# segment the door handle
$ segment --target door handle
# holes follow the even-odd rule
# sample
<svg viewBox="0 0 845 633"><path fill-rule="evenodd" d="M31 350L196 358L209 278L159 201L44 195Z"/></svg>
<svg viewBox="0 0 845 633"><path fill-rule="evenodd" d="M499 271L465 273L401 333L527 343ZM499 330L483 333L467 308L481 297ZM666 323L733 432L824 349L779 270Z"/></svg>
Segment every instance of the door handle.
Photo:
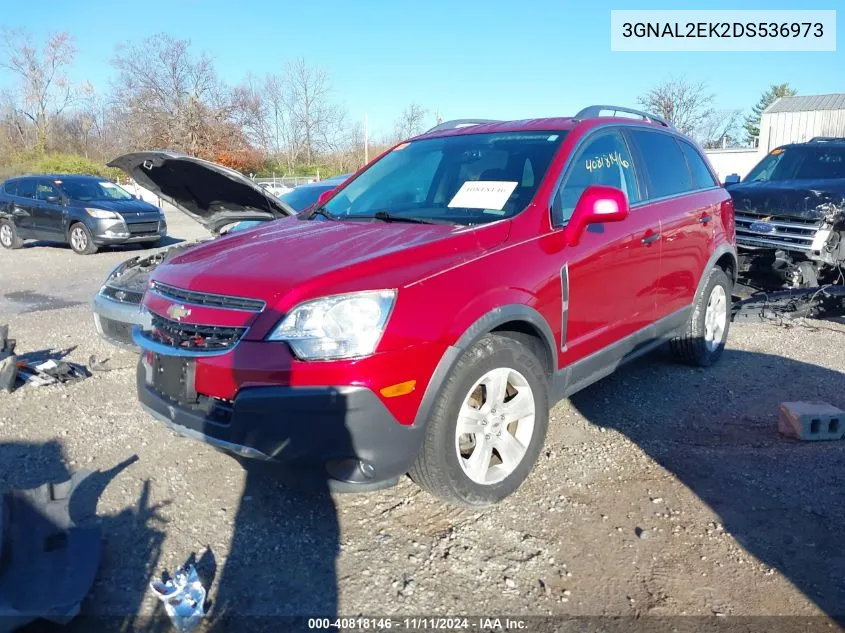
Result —
<svg viewBox="0 0 845 633"><path fill-rule="evenodd" d="M654 233L644 236L641 241L643 245L649 245L654 242L661 238L659 233Z"/></svg>
<svg viewBox="0 0 845 633"><path fill-rule="evenodd" d="M705 225L711 221L713 217L708 213L706 213L699 217L698 222Z"/></svg>

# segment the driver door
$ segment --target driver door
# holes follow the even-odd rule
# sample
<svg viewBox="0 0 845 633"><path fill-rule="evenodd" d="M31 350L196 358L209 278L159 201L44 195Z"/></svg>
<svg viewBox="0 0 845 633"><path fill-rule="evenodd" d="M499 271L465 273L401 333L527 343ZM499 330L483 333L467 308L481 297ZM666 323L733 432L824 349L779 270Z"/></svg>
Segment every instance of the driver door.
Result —
<svg viewBox="0 0 845 633"><path fill-rule="evenodd" d="M652 322L656 307L656 293L660 269L660 220L645 208L632 208L629 217L623 221L589 225L576 246L566 247L561 253L561 286L563 290L562 352L560 356L561 365L565 366L601 351L611 354L614 346ZM612 186L626 192L630 204L635 205L641 198L637 168L626 140L619 130L605 128L592 133L584 142L569 164L553 204L553 225L563 231L582 193L590 185ZM610 356L596 354L603 360Z"/></svg>

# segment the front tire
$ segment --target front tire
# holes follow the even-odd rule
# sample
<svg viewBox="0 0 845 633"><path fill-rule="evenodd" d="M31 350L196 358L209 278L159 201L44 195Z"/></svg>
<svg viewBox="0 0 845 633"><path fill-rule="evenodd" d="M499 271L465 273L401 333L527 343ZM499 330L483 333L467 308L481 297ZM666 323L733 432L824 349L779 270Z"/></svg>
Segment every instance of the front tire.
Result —
<svg viewBox="0 0 845 633"><path fill-rule="evenodd" d="M83 223L77 222L70 227L68 238L69 243L73 251L78 254L87 255L93 254L97 252L98 248L94 243L91 233Z"/></svg>
<svg viewBox="0 0 845 633"><path fill-rule="evenodd" d="M548 379L542 364L530 347L513 338L490 334L485 336L463 354L446 380L435 404L420 454L410 471L411 478L430 493L453 504L465 507L479 507L493 504L513 493L528 476L545 441L549 412Z"/></svg>
<svg viewBox="0 0 845 633"><path fill-rule="evenodd" d="M18 236L15 225L9 220L5 220L0 221L0 246L7 249L17 249L21 247L24 241Z"/></svg>
<svg viewBox="0 0 845 633"><path fill-rule="evenodd" d="M671 340L671 348L675 356L681 361L694 366L707 367L715 363L723 353L731 321L731 300L733 283L723 269L716 267L710 271L706 284L694 303L683 334Z"/></svg>

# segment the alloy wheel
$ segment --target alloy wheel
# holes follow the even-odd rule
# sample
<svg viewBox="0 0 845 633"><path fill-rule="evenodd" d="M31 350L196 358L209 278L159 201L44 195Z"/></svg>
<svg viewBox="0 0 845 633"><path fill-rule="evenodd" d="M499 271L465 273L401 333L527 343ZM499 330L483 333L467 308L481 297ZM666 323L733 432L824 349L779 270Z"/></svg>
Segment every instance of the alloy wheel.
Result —
<svg viewBox="0 0 845 633"><path fill-rule="evenodd" d="M83 229L79 227L75 227L71 233L71 244L75 251L84 251L87 246L87 237Z"/></svg>
<svg viewBox="0 0 845 633"><path fill-rule="evenodd" d="M463 401L459 412L455 437L455 447L459 462L464 472L473 482L483 485L491 485L500 482L514 472L524 458L534 433L535 421L535 399L532 390L524 376L513 368L501 367L489 371L475 383Z"/></svg>
<svg viewBox="0 0 845 633"><path fill-rule="evenodd" d="M712 290L706 307L704 324L705 326L705 342L709 350L713 351L721 344L727 324L727 315L728 311L726 291L721 285L715 285Z"/></svg>

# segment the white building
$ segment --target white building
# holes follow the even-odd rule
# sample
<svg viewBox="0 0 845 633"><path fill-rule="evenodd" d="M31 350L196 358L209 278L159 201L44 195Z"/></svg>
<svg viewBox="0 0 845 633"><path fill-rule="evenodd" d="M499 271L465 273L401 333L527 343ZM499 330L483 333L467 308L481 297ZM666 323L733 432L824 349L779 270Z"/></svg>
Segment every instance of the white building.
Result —
<svg viewBox="0 0 845 633"><path fill-rule="evenodd" d="M791 143L807 141L814 137L822 136L833 137L845 137L845 92L836 94L784 97L779 98L763 111L760 124L760 136L757 148L740 148L705 150L721 181L729 174L737 174L741 177L745 177L752 167L770 151L779 146Z"/></svg>

